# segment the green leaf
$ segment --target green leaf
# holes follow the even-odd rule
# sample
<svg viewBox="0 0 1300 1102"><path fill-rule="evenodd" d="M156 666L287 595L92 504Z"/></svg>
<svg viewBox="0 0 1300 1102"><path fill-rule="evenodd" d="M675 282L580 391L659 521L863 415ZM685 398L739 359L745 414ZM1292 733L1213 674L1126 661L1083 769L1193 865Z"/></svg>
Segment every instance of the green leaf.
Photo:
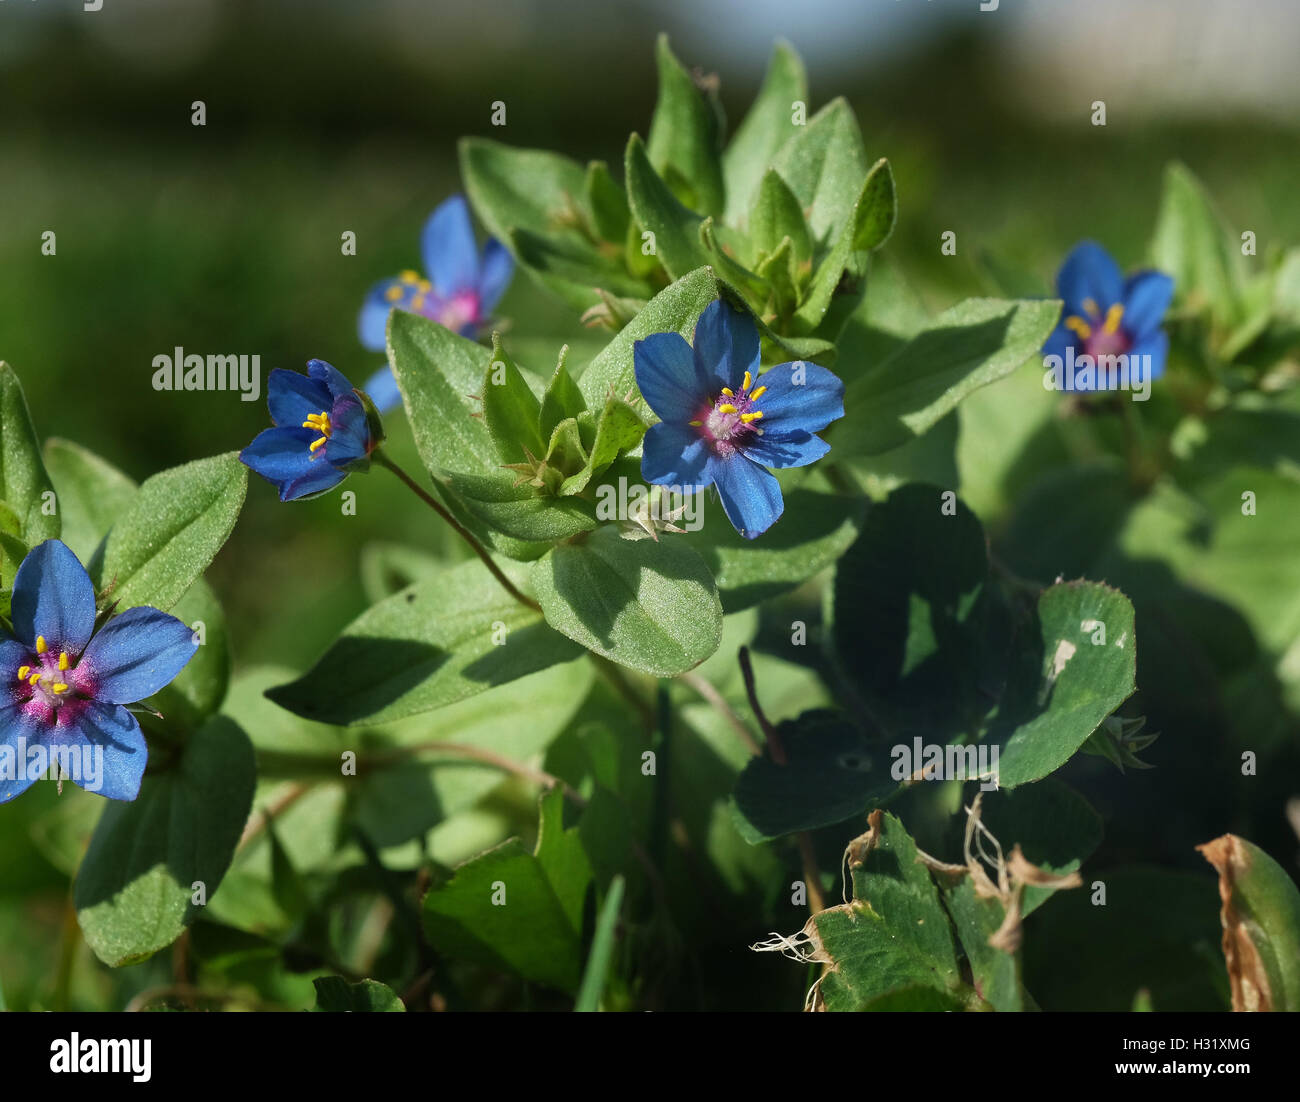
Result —
<svg viewBox="0 0 1300 1102"><path fill-rule="evenodd" d="M532 581L549 625L598 654L638 670L664 677L690 670L716 651L721 638L722 610L712 576L700 556L677 541L624 540L614 526L607 526L578 542L560 544L533 565Z"/></svg>
<svg viewBox="0 0 1300 1102"><path fill-rule="evenodd" d="M782 519L760 540L745 540L717 509L711 523L703 523L699 530L684 537L688 545L700 554L715 577L724 611L729 614L746 609L795 588L838 559L854 541L859 530L866 502L800 488L786 493Z"/></svg>
<svg viewBox="0 0 1300 1102"><path fill-rule="evenodd" d="M57 494L62 523L61 539L84 563L88 563L105 535L136 494L137 484L117 468L83 447L67 440L50 438L44 446L45 464Z"/></svg>
<svg viewBox="0 0 1300 1102"><path fill-rule="evenodd" d="M634 408L618 398L612 397L607 400L597 423L595 439L583 468L563 481L558 492L562 495L574 495L586 489L592 478L605 470L620 455L639 446L647 427Z"/></svg>
<svg viewBox="0 0 1300 1102"><path fill-rule="evenodd" d="M754 845L788 834L835 824L860 815L896 790L899 782L891 779L888 758L870 747L859 728L841 714L825 710L814 710L778 724L776 731L789 761L781 765L766 757L751 758L735 782L733 793L736 824L745 840Z"/></svg>
<svg viewBox="0 0 1300 1102"><path fill-rule="evenodd" d="M594 936L575 1006L575 1012L595 1012L599 1010L602 996L606 985L612 959L625 886L623 875L616 875L612 880L598 917Z"/></svg>
<svg viewBox="0 0 1300 1102"><path fill-rule="evenodd" d="M292 683L270 690L267 695L279 705L305 718L339 724L374 724L432 710L577 656L580 650L544 624L540 615L510 597L477 559L446 568L375 605L353 621L308 672ZM515 582L523 578L522 568L506 567Z"/></svg>
<svg viewBox="0 0 1300 1102"><path fill-rule="evenodd" d="M229 684L231 665L231 657L224 612L215 591L200 577L171 609L172 614L189 626L202 639L198 650L175 679L150 699L153 707L163 713L167 730L193 730L220 708Z"/></svg>
<svg viewBox="0 0 1300 1102"><path fill-rule="evenodd" d="M1043 777L1060 767L1078 750L1100 723L1136 690L1136 647L1133 607L1125 595L1100 583L1080 581L1056 584L1042 593L1037 606L1038 647L1022 654L991 735L1002 738L999 771L1000 784L1008 789Z"/></svg>
<svg viewBox="0 0 1300 1102"><path fill-rule="evenodd" d="M1006 912L1000 899L977 896L971 876L967 875L942 892L959 941L969 963L975 988L983 999L997 1012L1019 1012L1025 1009L1019 954L989 944L989 940L1002 926Z"/></svg>
<svg viewBox="0 0 1300 1102"><path fill-rule="evenodd" d="M940 315L926 328L883 361L846 384L845 416L834 428L830 438L840 457L885 452L923 434L971 392L1007 375L1038 352L1055 325L1060 309L1060 301L1012 301L992 299L969 299Z"/></svg>
<svg viewBox="0 0 1300 1102"><path fill-rule="evenodd" d="M96 578L101 587L112 585L111 597L123 608L147 604L165 610L175 604L209 565L235 526L246 492L248 471L233 451L168 469L147 479L108 533Z"/></svg>
<svg viewBox="0 0 1300 1102"><path fill-rule="evenodd" d="M0 360L0 504L7 510L11 525L15 519L17 530L7 533L20 539L27 548L60 535L60 518L53 486L42 462L40 447L19 380L9 365ZM3 561L4 579L10 583L20 561Z"/></svg>
<svg viewBox="0 0 1300 1102"><path fill-rule="evenodd" d="M586 179L586 201L592 213L593 228L602 240L622 247L626 240L630 216L627 196L623 188L612 176L606 163L602 161L593 161L588 164Z"/></svg>
<svg viewBox="0 0 1300 1102"><path fill-rule="evenodd" d="M581 391L566 367L568 348L567 344L561 350L557 366L547 386L541 401L539 430L542 437L549 441L556 426L566 419L576 417L587 409Z"/></svg>
<svg viewBox="0 0 1300 1102"><path fill-rule="evenodd" d="M485 475L453 474L448 480L471 515L491 528L515 540L549 542L567 539L597 527L594 504L578 497L558 498L541 493L526 483L516 485L517 479L511 472L496 471Z"/></svg>
<svg viewBox="0 0 1300 1102"><path fill-rule="evenodd" d="M312 980L317 996L316 1012L354 1012L359 1013L382 1012L405 1012L405 1007L395 992L384 984L368 979L353 984L339 976L322 976Z"/></svg>
<svg viewBox="0 0 1300 1102"><path fill-rule="evenodd" d="M1273 858L1251 842L1229 833L1197 848L1218 873L1224 948L1234 1011L1294 1011L1300 1008L1300 891L1289 874Z"/></svg>
<svg viewBox="0 0 1300 1102"><path fill-rule="evenodd" d="M435 475L448 471L478 471L498 466L499 456L484 420L475 415L482 412L481 402L471 395L480 395L485 363L489 362L489 350L428 319L400 310L391 313L388 331L388 354L405 406L419 452L427 469Z"/></svg>
<svg viewBox="0 0 1300 1102"><path fill-rule="evenodd" d="M923 330L930 320L922 301L887 253L873 258L870 276L870 290L847 321L838 338L839 355L836 369L847 383L871 371Z"/></svg>
<svg viewBox="0 0 1300 1102"><path fill-rule="evenodd" d="M667 36L661 33L655 46L659 80L659 94L646 146L650 161L660 173L673 182L674 190L687 205L703 214L721 214L726 203L720 154L722 124L715 94L701 90L671 51ZM637 207L633 200L633 213L645 228L654 228L635 214ZM629 173L629 191L633 187Z"/></svg>
<svg viewBox="0 0 1300 1102"><path fill-rule="evenodd" d="M831 250L817 268L805 298L796 313L797 327L801 332L811 332L822 323L837 295L847 303L837 310L837 317L844 318L859 301L866 277L869 252L882 245L892 231L897 209L893 177L888 161L882 159L873 166L863 182L861 190Z"/></svg>
<svg viewBox="0 0 1300 1102"><path fill-rule="evenodd" d="M541 408L539 402L517 367L502 347L499 334L493 333L492 355L480 387L482 399L484 420L495 443L502 462L515 463L522 461L528 454L538 459L545 454L547 441L540 432Z"/></svg>
<svg viewBox="0 0 1300 1102"><path fill-rule="evenodd" d="M486 139L466 137L459 145L461 174L474 209L491 232L510 248L519 262L552 291L577 308L584 308L599 301L594 289L601 286L617 294L645 296L649 287L629 274L623 262L603 251L592 238L597 233L594 214L587 204L587 171L577 162L548 151L515 149Z"/></svg>
<svg viewBox="0 0 1300 1102"><path fill-rule="evenodd" d="M108 802L77 875L74 900L83 937L102 962L114 967L142 960L173 942L204 910L192 902L199 883L209 901L215 894L228 868L251 808L256 773L252 747L243 731L226 717L214 717L194 734L175 761L145 777L139 797L134 802Z"/></svg>
<svg viewBox="0 0 1300 1102"><path fill-rule="evenodd" d="M844 225L859 196L868 164L858 124L848 103L838 97L821 109L782 146L772 163L808 214L808 223L816 240L823 245Z"/></svg>
<svg viewBox="0 0 1300 1102"><path fill-rule="evenodd" d="M806 104L808 100L807 80L802 62L793 48L782 40L775 44L763 83L752 105L727 146L722 160L726 194L725 220L732 225L738 224L749 210L764 174L779 149L796 131L793 119L796 102Z"/></svg>
<svg viewBox="0 0 1300 1102"><path fill-rule="evenodd" d="M1059 877L1077 871L1102 842L1103 827L1101 818L1085 798L1057 778L1050 777L1013 790L1005 788L983 794L981 821L1002 844L1005 854L1018 844L1027 860ZM1026 917L1056 892L1054 888L1026 885L1022 901L1022 915ZM953 841L960 846L960 836Z"/></svg>
<svg viewBox="0 0 1300 1102"><path fill-rule="evenodd" d="M581 939L582 906L592 876L576 828L562 829L563 796L557 788L542 797L538 843L531 854L514 838L461 866L449 882L430 891L423 901L423 925L431 944L444 955L515 973L526 980L573 993L578 988L582 974Z"/></svg>
<svg viewBox="0 0 1300 1102"><path fill-rule="evenodd" d="M896 817L882 813L880 835L863 859L849 856L853 885L853 902L814 914L812 921L822 948L818 958L832 965L819 986L827 1011L859 1010L881 995L916 986L930 988L947 995L966 994L969 990L961 981L951 928L926 866L917 860L917 848Z"/></svg>
<svg viewBox="0 0 1300 1102"><path fill-rule="evenodd" d="M690 273L656 295L631 323L622 329L591 362L579 377L579 386L589 406L602 406L609 395L623 396L635 392L633 344L653 333L675 331L691 341L697 319L708 304L718 297L718 286L711 268L704 267Z"/></svg>
<svg viewBox="0 0 1300 1102"><path fill-rule="evenodd" d="M1217 322L1227 325L1239 320L1243 275L1238 243L1229 235L1199 180L1183 165L1174 162L1166 168L1160 208L1150 250L1152 265L1174 278L1178 300L1193 310L1208 310Z"/></svg>
<svg viewBox="0 0 1300 1102"><path fill-rule="evenodd" d="M772 169L764 174L749 215L749 235L752 245L757 252L774 254L785 239L789 237L796 265L808 264L812 257L812 245L808 228L800 203L780 175Z"/></svg>
<svg viewBox="0 0 1300 1102"><path fill-rule="evenodd" d="M760 311L769 298L769 289L764 279L735 260L728 249L719 238L719 231L710 216L699 225L699 237L709 262L715 267L721 279L745 294L751 309Z"/></svg>
<svg viewBox="0 0 1300 1102"><path fill-rule="evenodd" d="M638 135L633 134L627 144L625 158L625 175L632 214L641 229L654 233L655 255L671 278L678 279L709 263L710 258L700 239L701 216L683 205L652 165L646 147Z"/></svg>

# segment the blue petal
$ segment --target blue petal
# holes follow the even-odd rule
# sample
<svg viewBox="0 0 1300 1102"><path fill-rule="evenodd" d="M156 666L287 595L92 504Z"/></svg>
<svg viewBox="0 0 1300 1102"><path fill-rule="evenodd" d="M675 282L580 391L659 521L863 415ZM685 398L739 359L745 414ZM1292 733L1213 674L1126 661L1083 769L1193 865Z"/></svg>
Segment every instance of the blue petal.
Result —
<svg viewBox="0 0 1300 1102"><path fill-rule="evenodd" d="M281 486L305 475L324 461L314 461L308 445L321 435L310 429L285 427L264 430L240 453L239 458L249 468L269 481Z"/></svg>
<svg viewBox="0 0 1300 1102"><path fill-rule="evenodd" d="M468 206L463 196L455 195L438 206L427 221L423 230L421 247L425 268L437 293L444 298L463 292L477 292L479 288L479 258Z"/></svg>
<svg viewBox="0 0 1300 1102"><path fill-rule="evenodd" d="M0 682L11 683L16 680L16 671L19 666L29 662L32 648L11 637L0 627Z"/></svg>
<svg viewBox="0 0 1300 1102"><path fill-rule="evenodd" d="M1110 306L1122 300L1124 290L1122 273L1112 257L1097 242L1085 241L1076 246L1065 259L1057 278L1058 295L1064 300L1065 315L1078 315L1087 319L1088 313L1084 305L1085 299L1092 299L1103 316Z"/></svg>
<svg viewBox="0 0 1300 1102"><path fill-rule="evenodd" d="M722 387L739 388L745 370L757 375L760 353L758 330L751 315L735 309L718 298L707 306L698 320L694 334L694 352L697 375L715 395Z"/></svg>
<svg viewBox="0 0 1300 1102"><path fill-rule="evenodd" d="M1060 357L1063 365L1068 349L1074 345L1074 334L1063 326L1059 324L1049 336L1041 351L1042 357L1055 356Z"/></svg>
<svg viewBox="0 0 1300 1102"><path fill-rule="evenodd" d="M280 497L282 501L299 500L316 496L330 489L347 477L347 472L333 465L323 457L311 465L311 469L300 477L280 486Z"/></svg>
<svg viewBox="0 0 1300 1102"><path fill-rule="evenodd" d="M95 699L114 704L135 703L158 692L175 678L197 651L191 628L177 618L152 607L132 607L111 620L95 634L82 656L81 664L88 664Z"/></svg>
<svg viewBox="0 0 1300 1102"><path fill-rule="evenodd" d="M753 539L765 532L783 513L783 499L779 483L771 473L740 455L728 459L713 458L709 465L728 519L743 538Z"/></svg>
<svg viewBox="0 0 1300 1102"><path fill-rule="evenodd" d="M478 289L480 318L485 319L491 315L511 281L514 273L515 262L507 248L495 238L489 238L484 248Z"/></svg>
<svg viewBox="0 0 1300 1102"><path fill-rule="evenodd" d="M388 413L402 404L402 396L396 382L391 367L385 366L374 373L362 388L380 413Z"/></svg>
<svg viewBox="0 0 1300 1102"><path fill-rule="evenodd" d="M771 468L784 468L804 466L813 463L829 452L830 446L818 436L805 432L794 432L787 435L766 432L762 437L754 437L742 450L749 459Z"/></svg>
<svg viewBox="0 0 1300 1102"><path fill-rule="evenodd" d="M90 638L96 616L94 587L85 569L72 551L60 540L47 540L31 550L17 570L13 584L11 616L15 636L22 642L34 646L37 636L43 636L51 650L79 653Z"/></svg>
<svg viewBox="0 0 1300 1102"><path fill-rule="evenodd" d="M386 347L386 329L389 315L393 306L406 307L416 294L417 288L412 284L404 284L399 278L390 278L375 284L368 293L358 318L358 332L361 343L368 351L383 352ZM394 300L388 297L389 289L395 286L402 290L402 295Z"/></svg>
<svg viewBox="0 0 1300 1102"><path fill-rule="evenodd" d="M137 797L147 761L148 753L144 736L134 716L123 706L91 701L78 717L75 733L59 730L46 737L47 746L53 739L61 739L68 745L80 745L83 756L95 746L103 746L103 772L92 788L86 778L73 778L74 782L84 789L112 799L130 801Z"/></svg>
<svg viewBox="0 0 1300 1102"><path fill-rule="evenodd" d="M778 438L792 434L817 432L844 415L843 400L844 386L839 377L824 367L804 361L795 361L774 366L760 376L757 383L768 388L753 405L764 414L759 424L767 434L775 433Z"/></svg>
<svg viewBox="0 0 1300 1102"><path fill-rule="evenodd" d="M680 334L673 332L654 333L633 344L634 370L637 385L645 401L662 421L683 423L696 418L701 406L714 396L697 379L694 355L691 347Z"/></svg>
<svg viewBox="0 0 1300 1102"><path fill-rule="evenodd" d="M648 430L643 440L642 475L648 482L678 487L684 491L689 487L701 488L709 485L714 479L708 468L708 462L712 455L706 443L692 427L676 423L659 422Z"/></svg>
<svg viewBox="0 0 1300 1102"><path fill-rule="evenodd" d="M313 359L308 362L308 375L321 383L328 389L333 400L352 394L354 388L345 376L326 361Z"/></svg>
<svg viewBox="0 0 1300 1102"><path fill-rule="evenodd" d="M344 467L370 453L370 430L365 410L360 401L353 397L341 399L334 404L331 414L332 431L324 449L326 460L332 465Z"/></svg>
<svg viewBox="0 0 1300 1102"><path fill-rule="evenodd" d="M18 705L8 704L0 708L0 761L12 766L13 778L0 776L0 805L25 792L38 778L28 773L25 758L27 748L39 740L45 729L41 724L23 714ZM19 738L27 739L20 755Z"/></svg>
<svg viewBox="0 0 1300 1102"><path fill-rule="evenodd" d="M1160 271L1148 270L1133 274L1126 282L1124 290L1125 309L1122 321L1123 328L1135 340L1145 336L1158 327L1171 302L1174 290L1174 283L1171 277Z"/></svg>
<svg viewBox="0 0 1300 1102"><path fill-rule="evenodd" d="M1131 378L1141 380L1149 377L1152 382L1163 376L1167 359L1169 344L1169 337L1162 329L1158 329L1135 342L1129 351ZM1135 358L1149 356L1149 372L1145 361ZM1138 363L1143 364L1142 368L1136 367Z"/></svg>
<svg viewBox="0 0 1300 1102"><path fill-rule="evenodd" d="M320 382L300 373L283 369L275 369L269 374L267 386L268 406L274 425L281 427L300 427L309 414L317 414L330 410L333 400L327 388Z"/></svg>

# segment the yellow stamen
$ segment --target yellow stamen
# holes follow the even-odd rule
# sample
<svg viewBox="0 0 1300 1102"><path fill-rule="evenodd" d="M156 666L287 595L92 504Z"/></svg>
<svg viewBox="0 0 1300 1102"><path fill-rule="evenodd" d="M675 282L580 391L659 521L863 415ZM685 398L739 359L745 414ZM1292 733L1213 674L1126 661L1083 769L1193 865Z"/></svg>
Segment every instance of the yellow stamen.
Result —
<svg viewBox="0 0 1300 1102"><path fill-rule="evenodd" d="M698 420L693 420L687 423L694 427L699 427L702 425L702 421Z"/></svg>
<svg viewBox="0 0 1300 1102"><path fill-rule="evenodd" d="M412 301L411 305L413 309L418 312L423 311L425 304L425 299L423 295L417 295Z"/></svg>
<svg viewBox="0 0 1300 1102"><path fill-rule="evenodd" d="M313 453L326 444L328 437L323 436L309 443L309 450Z"/></svg>
<svg viewBox="0 0 1300 1102"><path fill-rule="evenodd" d="M69 669L69 660L66 652L61 652L58 661L58 669L61 671Z"/></svg>
<svg viewBox="0 0 1300 1102"><path fill-rule="evenodd" d="M1075 315L1071 315L1065 319L1063 323L1066 328L1074 332L1082 339L1087 340L1091 335L1091 327L1081 318Z"/></svg>
<svg viewBox="0 0 1300 1102"><path fill-rule="evenodd" d="M422 294L427 294L431 292L432 288L431 281L424 279L417 284L418 291Z"/></svg>
<svg viewBox="0 0 1300 1102"><path fill-rule="evenodd" d="M19 681L25 680L31 671L31 666L27 665L23 665L18 668L17 675Z"/></svg>
<svg viewBox="0 0 1300 1102"><path fill-rule="evenodd" d="M42 673L38 671L31 674L28 680L28 685L35 686L42 677Z"/></svg>
<svg viewBox="0 0 1300 1102"><path fill-rule="evenodd" d="M727 414L736 413L737 411L737 407L729 403L723 403L718 406L717 409L719 413Z"/></svg>
<svg viewBox="0 0 1300 1102"><path fill-rule="evenodd" d="M1108 334L1113 334L1118 330L1124 311L1124 306L1118 303L1111 306L1108 310L1104 324L1104 332Z"/></svg>
<svg viewBox="0 0 1300 1102"><path fill-rule="evenodd" d="M765 393L768 388L765 386L760 386L754 390L750 396L751 400L755 401L761 397Z"/></svg>
<svg viewBox="0 0 1300 1102"><path fill-rule="evenodd" d="M66 683L58 682L52 684L51 689L55 694L65 693L69 687Z"/></svg>
<svg viewBox="0 0 1300 1102"><path fill-rule="evenodd" d="M35 645L36 652L39 654L44 654L48 648L48 646L44 637L38 634Z"/></svg>
<svg viewBox="0 0 1300 1102"><path fill-rule="evenodd" d="M403 283L413 285L418 285L420 276L417 272L408 269L400 273L400 278Z"/></svg>
<svg viewBox="0 0 1300 1102"><path fill-rule="evenodd" d="M384 296L387 301L394 302L402 298L404 293L401 286L394 284L386 290Z"/></svg>
<svg viewBox="0 0 1300 1102"><path fill-rule="evenodd" d="M753 411L747 413L741 414L741 418L742 422L748 423L763 417L762 411Z"/></svg>
<svg viewBox="0 0 1300 1102"><path fill-rule="evenodd" d="M721 393L730 397L734 397L734 393L732 389L727 387L723 387Z"/></svg>
<svg viewBox="0 0 1300 1102"><path fill-rule="evenodd" d="M748 390L752 382L752 377L750 371L745 371L742 386L742 390Z"/></svg>
<svg viewBox="0 0 1300 1102"><path fill-rule="evenodd" d="M1093 317L1099 317L1101 312L1099 307L1095 300L1090 297L1086 297L1083 301L1082 304L1086 312Z"/></svg>

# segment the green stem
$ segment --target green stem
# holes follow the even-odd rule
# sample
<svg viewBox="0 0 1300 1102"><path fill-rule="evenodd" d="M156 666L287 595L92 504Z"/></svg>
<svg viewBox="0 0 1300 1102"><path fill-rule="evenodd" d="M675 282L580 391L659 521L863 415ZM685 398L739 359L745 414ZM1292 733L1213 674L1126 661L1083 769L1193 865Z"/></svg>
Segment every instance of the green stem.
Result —
<svg viewBox="0 0 1300 1102"><path fill-rule="evenodd" d="M477 538L456 520L449 511L381 450L372 454L372 461L390 470L414 492L418 497L438 514L470 547L501 585L516 601L541 614L540 606L536 601L522 593L501 570Z"/></svg>

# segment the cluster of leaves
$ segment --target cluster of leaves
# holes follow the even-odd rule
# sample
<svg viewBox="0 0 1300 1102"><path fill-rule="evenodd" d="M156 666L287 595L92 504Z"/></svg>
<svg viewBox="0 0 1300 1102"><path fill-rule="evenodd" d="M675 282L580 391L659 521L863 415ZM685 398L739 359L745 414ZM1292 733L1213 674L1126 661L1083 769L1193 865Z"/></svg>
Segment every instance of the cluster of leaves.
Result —
<svg viewBox="0 0 1300 1102"><path fill-rule="evenodd" d="M1181 745L1157 762L1150 814L1198 831L1187 801L1227 786L1276 807L1300 693L1293 651L1299 632L1300 253L1279 254L1251 277L1196 181L1171 169L1150 258L1177 281L1170 374L1142 410L1104 393L1069 402L1044 391L1036 355L1060 314L1042 283L997 270L1007 298L971 298L932 318L880 249L896 218L890 166L871 162L849 105L839 99L806 116L807 83L797 56L778 46L756 102L728 142L713 80L693 75L659 42L660 97L646 139L630 137L620 182L607 166L470 138L461 147L462 176L478 215L546 290L614 335L590 361L535 373L494 336L491 349L400 309L389 318L388 354L432 491L525 599L513 597L481 562L385 544L371 549L364 571L372 602L304 672L252 667L232 677L220 606L201 576L232 528L244 493L244 471L231 455L202 460L134 484L98 458L58 440L39 450L15 377L3 369L3 579L36 541L61 533L113 599L153 604L206 627L206 646L156 704L150 772L138 801L109 808L74 798L41 825L48 854L77 875L76 908L87 943L111 966L146 960L188 930L186 968L221 1002L322 1008L799 1006L808 972L734 952L773 929L804 932L763 943L820 967L811 1001L828 1009L1128 1008L1141 988L1158 1009L1228 1005L1211 874L1106 866L1107 907L1070 878L1105 843L1094 801L1124 807L1126 786L1186 715L1189 669L1214 691L1211 758ZM657 332L691 333L703 308L720 297L755 317L765 365L797 358L834 366L847 385L827 462L781 475L786 512L761 540L742 540L711 501L701 530L679 534L601 514L601 492L640 479L639 448L652 414L634 386L633 342ZM1211 853L1232 915L1231 992L1243 991L1241 960L1264 961L1246 979L1294 1009L1300 895L1261 850L1226 844ZM896 771L897 750L920 742L997 765L998 792ZM825 908L844 855L849 902ZM1234 760L1245 749L1267 761L1247 780ZM1153 931L1133 955L1134 925Z"/></svg>

